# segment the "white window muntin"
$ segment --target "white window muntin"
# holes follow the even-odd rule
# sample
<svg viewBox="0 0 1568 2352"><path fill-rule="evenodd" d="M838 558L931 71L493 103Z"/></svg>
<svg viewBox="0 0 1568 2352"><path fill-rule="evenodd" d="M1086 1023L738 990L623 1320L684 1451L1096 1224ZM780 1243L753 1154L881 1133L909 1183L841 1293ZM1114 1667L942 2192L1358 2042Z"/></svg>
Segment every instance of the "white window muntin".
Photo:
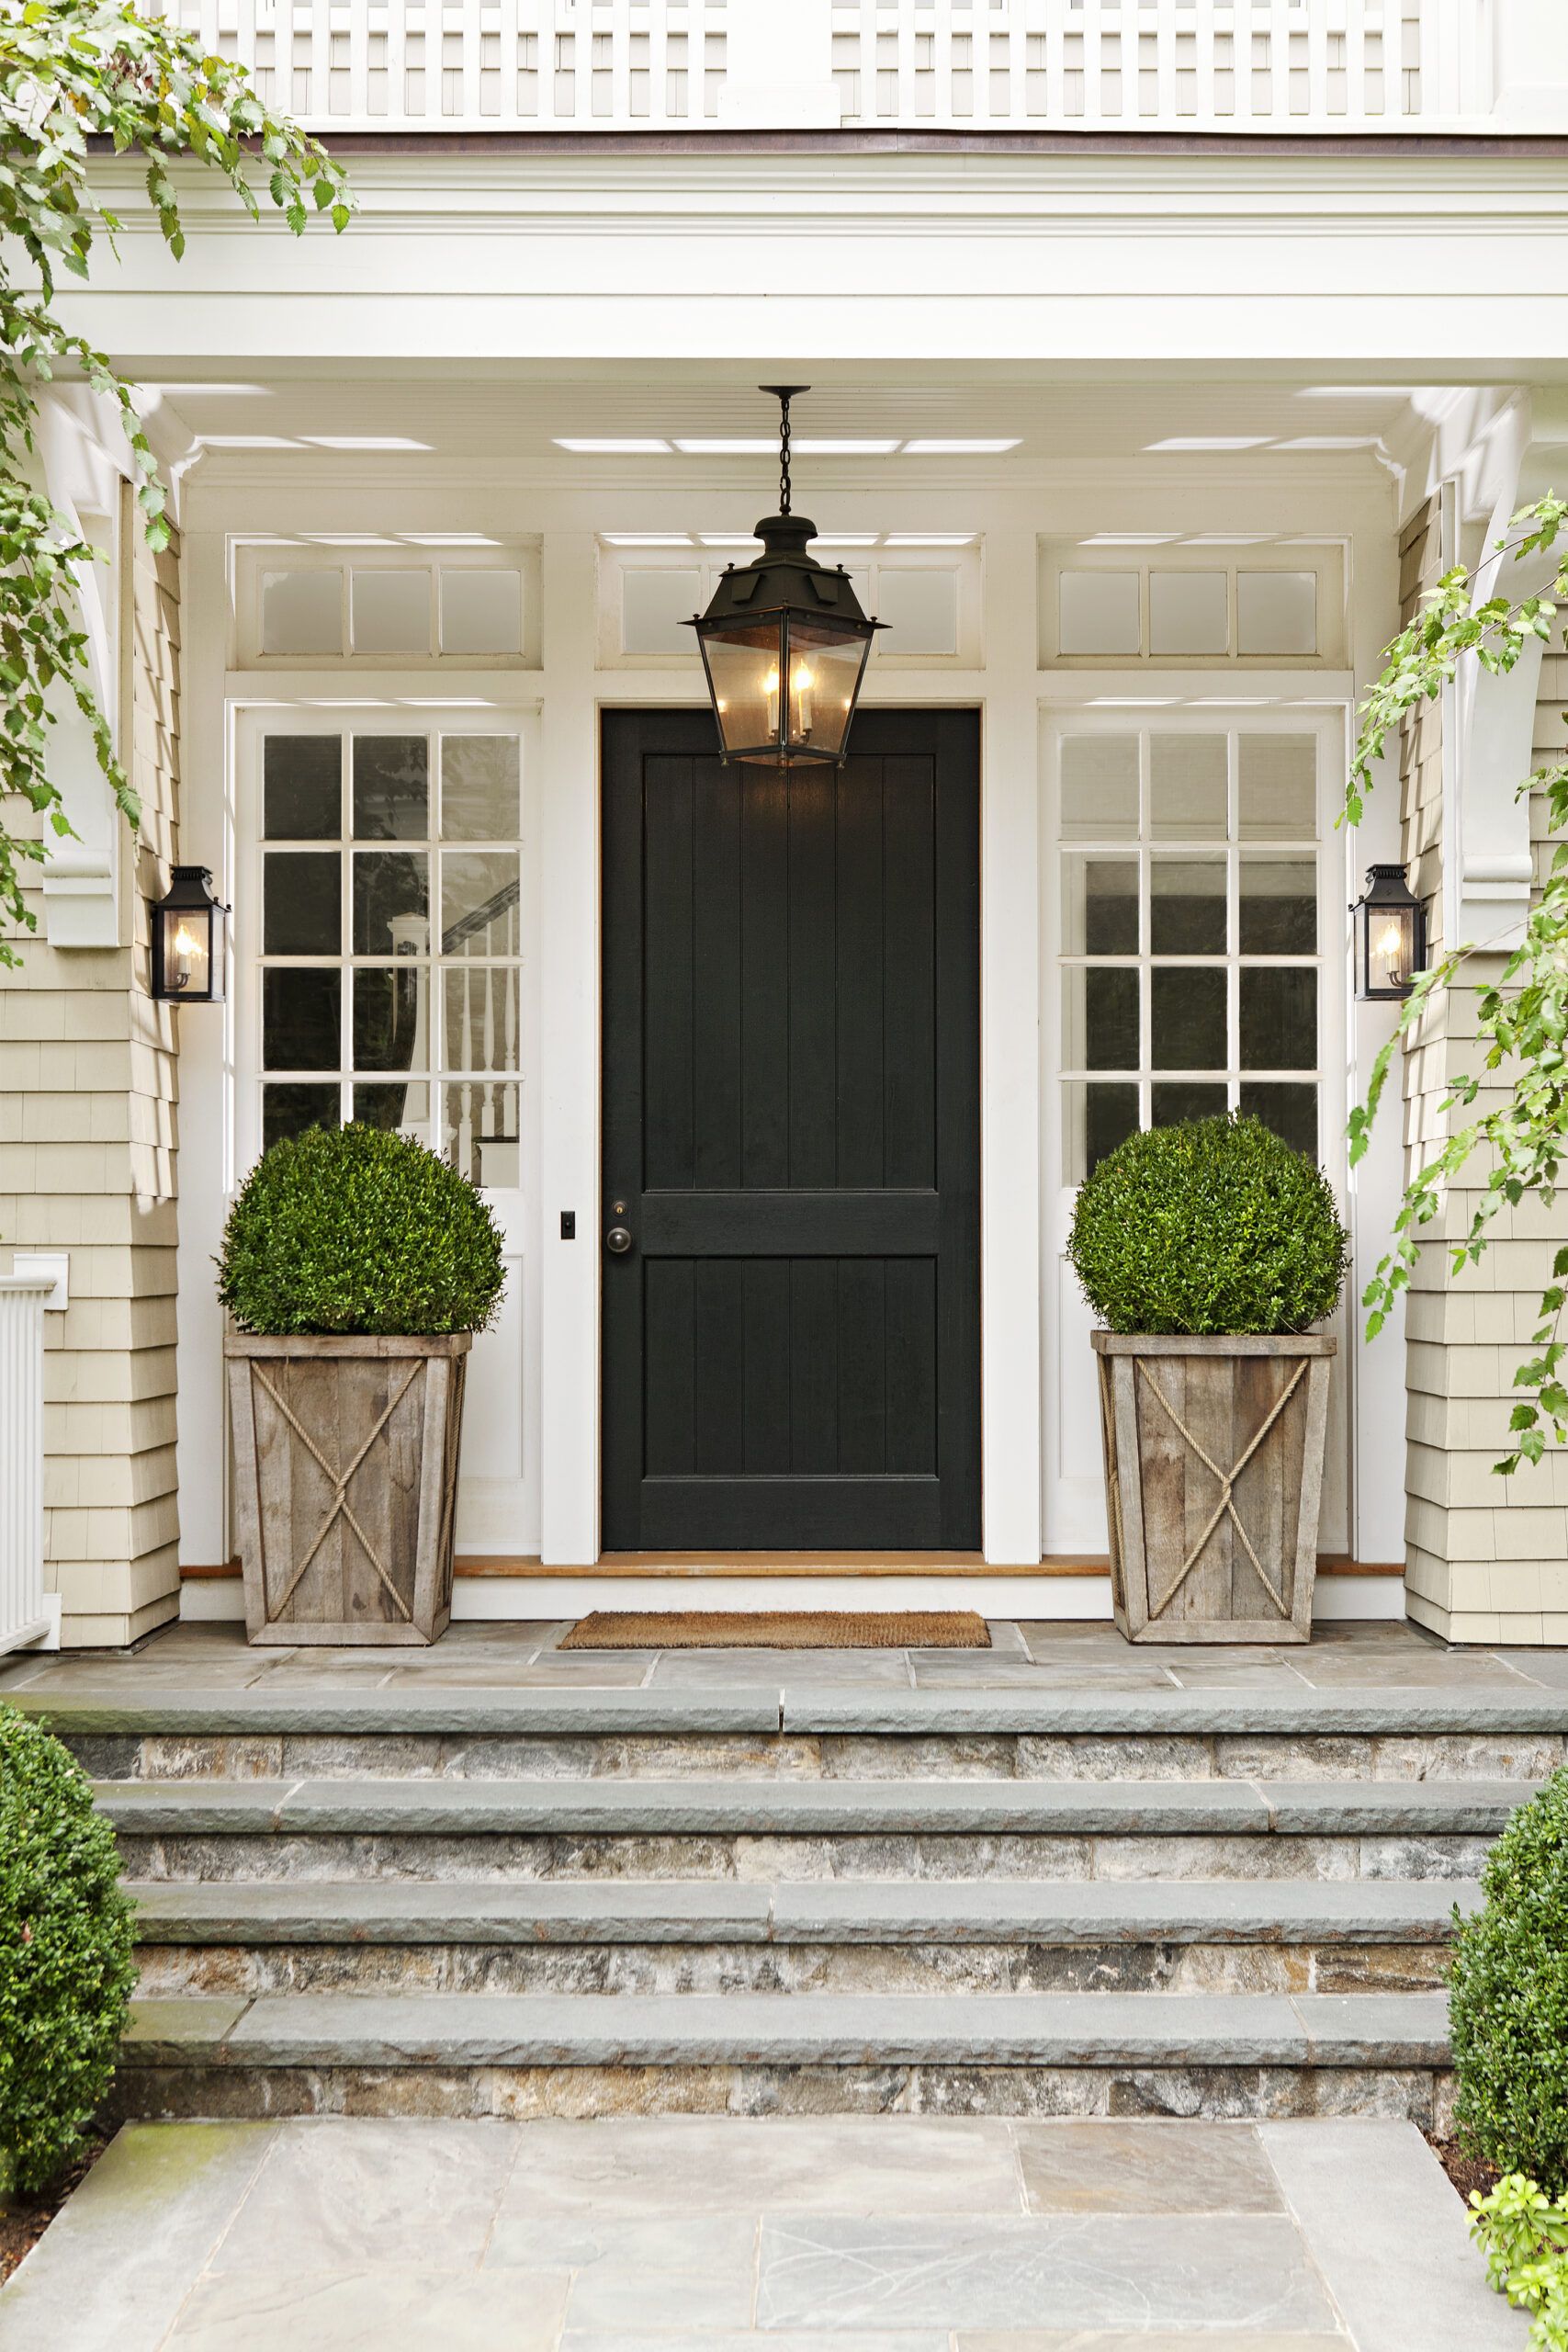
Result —
<svg viewBox="0 0 1568 2352"><path fill-rule="evenodd" d="M1239 1108L1243 1087L1312 1083L1316 1089L1316 1155L1337 1186L1344 1180L1343 918L1333 823L1344 745L1344 714L1316 707L1256 708L1205 698L1200 703L1052 713L1046 722L1045 864L1042 932L1045 967L1046 1188L1076 1190L1075 1092L1090 1083L1135 1087L1139 1127L1151 1125L1155 1086L1201 1085L1224 1089L1226 1108ZM1241 838L1238 740L1247 735L1312 737L1315 746L1315 828L1309 832ZM1226 801L1224 839L1201 833L1152 837L1150 738L1223 735L1225 739ZM1308 968L1315 975L1316 1064L1311 1069L1241 1066L1241 974L1249 969ZM1087 737L1136 739L1138 780L1137 835L1108 828L1103 833L1063 835L1062 745ZM1153 969L1220 970L1225 975L1225 1056L1210 1064L1155 1069L1153 1061ZM1311 859L1317 887L1314 951L1245 955L1240 948L1240 890L1245 864ZM1154 867L1162 859L1225 864L1225 948L1223 953L1156 955L1150 939ZM1093 966L1138 975L1137 1063L1121 1069L1068 1060L1068 975ZM1068 947L1064 917L1066 862L1083 857L1126 864L1137 876L1138 945L1119 956Z"/></svg>
<svg viewBox="0 0 1568 2352"><path fill-rule="evenodd" d="M266 707L243 714L239 730L235 919L237 1147L240 1168L250 1166L264 1147L265 1090L270 1087L334 1088L340 1122L354 1116L355 1087L406 1089L412 1097L399 1128L457 1155L489 1190L516 1191L527 1158L522 1143L534 974L527 950L527 910L532 882L525 814L534 714L501 707L468 712L412 705L396 709ZM423 980L425 1046L417 1068L355 1068L354 974L395 970L400 956L387 945L355 949L354 889L356 857L389 853L425 857L428 941L410 947L408 964ZM340 831L335 839L265 837L264 766L267 739L278 736L332 740L340 745ZM354 832L354 741L369 738L423 738L428 747L429 806L423 837L359 839ZM484 837L443 838L443 741L474 737L502 738L517 746L519 801L513 831ZM265 1067L264 1003L268 972L312 972L336 976L338 1046L335 1067ZM268 861L313 854L338 856L338 944L269 953L264 937ZM471 933L444 950L440 930L445 861L465 858L516 859L517 894L513 905L476 941ZM476 1051L455 1058L447 1048L449 1001L459 985L471 995L475 976L490 994L457 1023Z"/></svg>

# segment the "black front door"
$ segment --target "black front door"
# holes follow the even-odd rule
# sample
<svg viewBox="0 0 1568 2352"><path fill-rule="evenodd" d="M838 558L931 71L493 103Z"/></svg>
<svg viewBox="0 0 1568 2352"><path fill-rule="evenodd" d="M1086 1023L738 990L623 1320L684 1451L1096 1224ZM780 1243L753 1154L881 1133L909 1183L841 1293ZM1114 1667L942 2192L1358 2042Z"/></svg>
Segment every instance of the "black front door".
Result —
<svg viewBox="0 0 1568 2352"><path fill-rule="evenodd" d="M874 711L855 718L852 754L841 771L721 765L706 712L609 713L604 735L604 1545L612 1550L973 1548L980 1542L979 1317L978 719L971 712Z"/></svg>

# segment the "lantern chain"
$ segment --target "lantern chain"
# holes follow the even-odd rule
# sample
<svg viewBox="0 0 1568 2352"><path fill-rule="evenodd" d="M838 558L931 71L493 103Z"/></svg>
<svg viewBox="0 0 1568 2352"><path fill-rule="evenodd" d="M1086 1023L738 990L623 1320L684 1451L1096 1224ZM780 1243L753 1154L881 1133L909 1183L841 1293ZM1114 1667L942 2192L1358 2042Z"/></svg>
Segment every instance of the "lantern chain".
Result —
<svg viewBox="0 0 1568 2352"><path fill-rule="evenodd" d="M791 514L790 447L791 444L790 395L786 392L781 395L780 501L780 513L786 517Z"/></svg>

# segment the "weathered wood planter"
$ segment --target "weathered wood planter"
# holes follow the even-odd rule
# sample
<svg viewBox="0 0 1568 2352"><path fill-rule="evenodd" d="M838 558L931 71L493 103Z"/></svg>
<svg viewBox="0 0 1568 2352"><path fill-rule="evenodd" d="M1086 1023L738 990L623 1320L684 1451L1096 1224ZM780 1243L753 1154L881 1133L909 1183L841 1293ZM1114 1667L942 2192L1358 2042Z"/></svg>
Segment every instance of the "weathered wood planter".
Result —
<svg viewBox="0 0 1568 2352"><path fill-rule="evenodd" d="M449 1623L452 1597L456 1488L469 1332L431 1337L258 1337L232 1330L225 1342L248 1637L256 1643L423 1645L436 1639Z"/></svg>
<svg viewBox="0 0 1568 2352"><path fill-rule="evenodd" d="M1092 1336L1099 1364L1114 1612L1119 1629L1133 1642L1303 1642L1310 1639L1333 1338L1316 1335L1206 1337L1120 1335L1099 1329Z"/></svg>

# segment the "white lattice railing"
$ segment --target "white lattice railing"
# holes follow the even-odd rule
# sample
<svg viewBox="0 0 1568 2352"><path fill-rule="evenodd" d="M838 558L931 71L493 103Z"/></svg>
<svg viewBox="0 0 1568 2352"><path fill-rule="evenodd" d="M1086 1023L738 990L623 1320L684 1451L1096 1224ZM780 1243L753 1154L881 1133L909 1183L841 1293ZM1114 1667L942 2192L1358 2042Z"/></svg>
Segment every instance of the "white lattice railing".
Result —
<svg viewBox="0 0 1568 2352"><path fill-rule="evenodd" d="M44 1457L43 1307L53 1283L28 1276L0 1276L0 1654L51 1637L59 1615L44 1594Z"/></svg>
<svg viewBox="0 0 1568 2352"><path fill-rule="evenodd" d="M209 49L250 65L265 95L318 130L604 130L693 127L1310 131L1568 128L1568 6L1563 0L166 0L168 12L200 32Z"/></svg>

